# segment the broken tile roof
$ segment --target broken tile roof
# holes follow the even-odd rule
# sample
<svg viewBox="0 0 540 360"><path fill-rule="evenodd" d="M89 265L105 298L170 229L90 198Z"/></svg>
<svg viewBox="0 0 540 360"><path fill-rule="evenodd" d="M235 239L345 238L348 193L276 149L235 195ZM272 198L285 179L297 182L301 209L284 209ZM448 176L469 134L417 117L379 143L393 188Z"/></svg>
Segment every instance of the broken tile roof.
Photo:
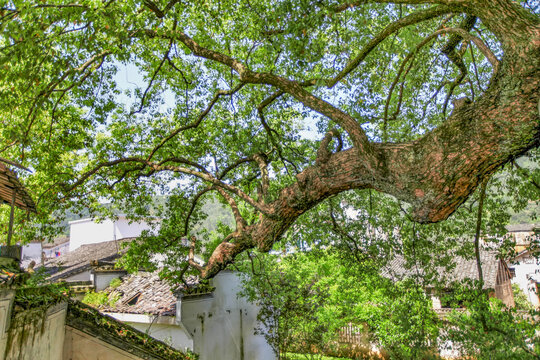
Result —
<svg viewBox="0 0 540 360"><path fill-rule="evenodd" d="M105 290L109 295L109 299L119 299L112 305L107 305L99 307L100 311L109 312L139 314L149 314L167 316L174 316L176 312L176 303L177 299L173 292L174 290L169 283L159 278L158 271L154 272L140 272L136 274L129 274L121 278L122 282L119 286L114 289L110 287ZM197 282L196 277L191 277L187 279L189 286Z"/></svg>
<svg viewBox="0 0 540 360"><path fill-rule="evenodd" d="M466 259L457 255L455 258L455 267L449 271L443 267L438 267L438 273L440 274L442 283L449 284L455 282L462 282L468 279L473 280L478 280L478 272L475 258L471 259ZM395 281L414 276L417 274L422 275L424 272L421 267L407 267L405 257L398 255L392 259L382 271L382 275ZM501 260L497 259L497 252L483 250L480 254L484 284L484 289L495 289L499 264Z"/></svg>
<svg viewBox="0 0 540 360"><path fill-rule="evenodd" d="M216 289L206 281L201 283L198 277L191 275L184 279L185 283L178 286L173 286L159 277L159 271L151 272L141 271L135 274L128 274L120 278L122 282L117 288L109 287L103 291L109 293L109 299L114 299L114 305L109 304L100 306L99 309L105 312L110 312L136 314L149 314L165 316L174 316L176 312L176 306L177 298L180 293L182 297L194 297L210 294Z"/></svg>
<svg viewBox="0 0 540 360"><path fill-rule="evenodd" d="M50 274L49 280L56 281L90 269L93 263L99 263L108 262L113 263L125 253L126 249L122 249L122 244L133 240L133 238L125 238L127 239L116 240L105 242L84 245L74 250L56 258L54 258L45 263L44 267L46 272Z"/></svg>
<svg viewBox="0 0 540 360"><path fill-rule="evenodd" d="M172 286L164 280L160 279L157 271L155 272L140 272L123 276L121 285L115 288L110 287L104 291L109 293L109 299L117 299L113 305L103 305L98 308L102 311L109 312L139 314L149 314L165 316L173 316L176 312L176 308L177 296L174 294L179 291L186 294L198 294L202 291L207 289L207 287L199 287L199 281L197 277L191 276L185 279L189 289L185 289L184 285L177 287Z"/></svg>

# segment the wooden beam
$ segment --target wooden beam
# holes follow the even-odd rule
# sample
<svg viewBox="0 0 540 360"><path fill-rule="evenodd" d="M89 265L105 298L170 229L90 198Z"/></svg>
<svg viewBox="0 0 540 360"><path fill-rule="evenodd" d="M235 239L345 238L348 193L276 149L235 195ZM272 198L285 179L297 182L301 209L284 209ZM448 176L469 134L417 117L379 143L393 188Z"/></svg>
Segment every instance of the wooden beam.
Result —
<svg viewBox="0 0 540 360"><path fill-rule="evenodd" d="M17 193L16 189L13 189L12 196L11 207L9 223L8 236L7 240L7 244L8 248L11 244L11 241L13 229L14 215L15 202Z"/></svg>

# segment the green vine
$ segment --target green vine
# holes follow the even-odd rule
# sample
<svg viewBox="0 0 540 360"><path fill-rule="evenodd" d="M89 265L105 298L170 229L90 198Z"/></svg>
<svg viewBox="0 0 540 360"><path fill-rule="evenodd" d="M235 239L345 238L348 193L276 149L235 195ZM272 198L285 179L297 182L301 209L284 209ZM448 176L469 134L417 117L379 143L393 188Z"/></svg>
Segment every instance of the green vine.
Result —
<svg viewBox="0 0 540 360"><path fill-rule="evenodd" d="M20 355L22 353L23 347L27 340L31 338L33 343L38 335L44 334L46 320L49 309L58 304L67 300L61 286L51 286L44 287L23 287L16 290L13 308L6 346L3 358L7 358L14 345L18 343Z"/></svg>

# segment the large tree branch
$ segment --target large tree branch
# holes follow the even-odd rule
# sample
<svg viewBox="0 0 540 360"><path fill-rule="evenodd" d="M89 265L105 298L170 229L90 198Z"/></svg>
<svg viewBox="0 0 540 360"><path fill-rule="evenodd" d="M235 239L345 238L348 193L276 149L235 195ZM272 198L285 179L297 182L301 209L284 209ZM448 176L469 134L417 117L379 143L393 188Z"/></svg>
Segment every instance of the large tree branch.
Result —
<svg viewBox="0 0 540 360"><path fill-rule="evenodd" d="M177 172L188 175L194 176L213 185L228 191L236 195L241 199L252 206L257 210L267 216L272 217L271 209L265 204L260 203L253 199L239 188L224 182L207 172L199 165L187 160L179 158L173 158L165 160L159 163L153 162L140 157L127 157L109 161L101 162L85 173L78 179L74 183L64 187L64 192L69 192L85 183L90 177L98 173L101 169L129 163L140 164L144 165L151 170L155 172L166 171ZM184 167L164 164L169 161L173 161L178 163L182 163L199 168L199 171Z"/></svg>
<svg viewBox="0 0 540 360"><path fill-rule="evenodd" d="M223 64L236 72L239 76L242 83L263 84L271 85L278 88L282 91L290 94L306 106L319 113L330 118L342 127L347 132L355 146L366 153L373 153L368 139L360 125L353 117L327 102L310 93L304 89L305 84L302 84L271 73L260 73L252 71L240 61L229 56L206 48L200 45L184 33L180 31L168 31L162 34L150 29L146 29L136 33L142 33L150 37L163 37L169 39L177 39L193 52L194 55Z"/></svg>
<svg viewBox="0 0 540 360"><path fill-rule="evenodd" d="M354 148L331 154L325 163L309 167L297 176L297 182L281 190L276 199L269 205L275 215L272 219L264 216L260 221L245 228L242 234L238 234L239 243L230 242L217 248L202 271L203 277L212 277L234 259L236 255L248 248L257 247L262 251L268 251L298 217L328 197L350 189L376 189L413 204L411 215L414 220L420 222L433 222L445 219L461 205L477 187L482 180L490 176L499 166L530 149L540 145L540 120L537 107L540 97L540 67L530 63L530 68L523 76L520 89L514 89L511 96L505 88L507 80L498 73L488 91L473 104L465 105L456 109L443 125L416 141L399 144L384 143L374 144L377 159L371 164L372 158Z"/></svg>
<svg viewBox="0 0 540 360"><path fill-rule="evenodd" d="M161 19L161 18L165 17L166 13L177 3L181 0L172 0L167 4L163 10L160 10L159 8L153 1L149 0L143 0L144 5L148 8L153 12L154 12L157 17Z"/></svg>
<svg viewBox="0 0 540 360"><path fill-rule="evenodd" d="M333 10L336 12L340 12L357 7L364 5L368 3L380 3L385 4L389 3L394 4L415 5L426 4L441 4L449 6L461 6L471 2L464 0L368 0L359 0L353 1L345 2L341 4L334 7Z"/></svg>
<svg viewBox="0 0 540 360"><path fill-rule="evenodd" d="M394 196L413 205L411 215L417 222L433 222L445 219L463 203L483 179L487 178L501 165L518 155L540 144L540 124L537 107L540 93L540 67L536 55L540 46L539 31L530 30L539 22L526 19L520 23L528 26L524 29L530 40L512 49L511 42L520 36L506 37L505 58L500 62L480 39L459 28L440 29L431 38L443 33L454 34L475 44L491 63L494 69L491 85L476 102L456 108L443 124L416 141L398 144L384 143L371 143L356 120L339 109L308 92L301 83L272 74L255 72L234 58L205 48L183 33L179 32L158 33L151 30L144 30L145 35L177 39L192 51L194 55L225 65L237 73L241 82L271 85L292 96L303 104L335 121L348 133L352 140L354 148L332 154L323 150L325 159L297 175L297 182L282 189L272 202L266 204L273 216L262 216L259 221L227 237L216 249L202 271L203 277L211 277L234 260L235 256L249 248L256 247L267 252L299 216L328 197L350 189L375 189ZM506 26L511 31L517 31L511 16L487 6L502 0L485 0L484 8L477 9L465 1L440 2L451 5L459 4L459 10L477 15L488 25L493 24L496 34L500 35ZM379 43L390 34L406 24L454 11L448 8L436 7L410 16L384 30L372 42ZM343 72L344 76L354 69L356 62L369 54L369 48L356 57ZM516 7L505 2L505 7L519 12ZM322 144L326 146L329 141L329 136ZM494 19L486 19L495 13ZM503 25L495 24L499 20Z"/></svg>
<svg viewBox="0 0 540 360"><path fill-rule="evenodd" d="M205 47L181 31L173 30L142 30L131 32L132 36L155 37L181 42L193 55L224 66L227 70L237 74L241 85L249 83L269 85L279 92L289 94L302 104L334 121L350 136L354 148L332 153L327 148L333 135L323 139L318 162L297 175L297 181L283 188L268 201L257 202L237 187L226 182L219 174L214 175L186 159L174 158L175 163L151 161L154 155L163 145L187 126L196 127L219 98L219 93L195 123L178 128L152 150L148 158L136 157L105 162L86 173L71 186L80 185L104 168L129 163L154 171L173 171L197 177L210 186L218 188L231 199L248 203L263 215L254 223L244 225L226 237L213 253L204 267L191 264L202 272L203 277L211 277L231 263L240 252L255 247L268 252L300 215L331 196L352 189L376 189L412 204L411 216L418 222L433 222L445 219L465 201L483 179L487 178L501 165L540 143L540 123L538 111L540 92L540 67L538 53L540 46L540 33L538 21L521 15L524 10L507 0L479 0L477 7L470 1L442 0L436 2L445 5L416 12L390 25L368 43L368 47L361 51L340 74L344 76L352 72L371 50L391 34L406 26L447 13L457 11L477 15L487 27L503 40L504 57L500 63L482 41L462 29L443 29L474 43L488 58L495 70L491 84L475 102L455 109L442 125L414 141L399 144L383 143L371 143L356 118L306 90L306 86L316 84L312 82L302 83L271 73L253 71L244 63L233 57ZM394 3L415 4L432 2L417 0L394 1ZM153 2L147 1L158 16L162 12ZM242 159L233 164L233 168L252 160ZM364 0L349 5L362 4Z"/></svg>

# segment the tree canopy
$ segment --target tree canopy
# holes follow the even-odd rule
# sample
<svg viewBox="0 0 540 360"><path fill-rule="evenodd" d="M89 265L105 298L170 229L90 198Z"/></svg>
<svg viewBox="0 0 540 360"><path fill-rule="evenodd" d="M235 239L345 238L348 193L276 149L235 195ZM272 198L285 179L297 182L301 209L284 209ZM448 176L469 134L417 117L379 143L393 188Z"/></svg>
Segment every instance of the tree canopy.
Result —
<svg viewBox="0 0 540 360"><path fill-rule="evenodd" d="M410 204L409 216L419 224L444 221L499 168L540 144L540 23L537 6L506 0L411 0L339 1L335 0L209 1L2 0L0 8L0 156L33 171L20 173L36 200L39 214L31 219L34 226L23 226L28 236L50 236L62 211L89 208L91 213L109 211L99 205L107 199L133 216L162 216L161 251L182 252L190 258L186 266L200 271L203 277L212 277L248 249L270 250L300 216L328 198L349 190L373 189ZM221 225L204 267L179 246L181 238L188 237L197 252L205 235L193 228L202 215L200 201L214 192L234 214L234 226ZM155 195L169 195L167 203L152 206Z"/></svg>

